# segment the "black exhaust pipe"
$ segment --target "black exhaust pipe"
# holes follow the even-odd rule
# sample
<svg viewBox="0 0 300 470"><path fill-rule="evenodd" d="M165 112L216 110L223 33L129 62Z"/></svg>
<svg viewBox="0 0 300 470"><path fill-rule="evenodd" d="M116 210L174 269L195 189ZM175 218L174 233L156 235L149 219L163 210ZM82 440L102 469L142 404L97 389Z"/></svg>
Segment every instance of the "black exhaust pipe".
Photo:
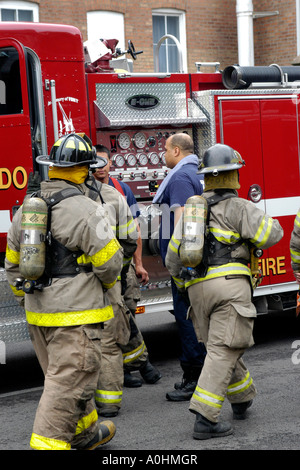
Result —
<svg viewBox="0 0 300 470"><path fill-rule="evenodd" d="M283 78L281 74L287 74L287 81L292 82L300 79L300 66L290 66L280 67L274 64L270 66L240 66L236 65L227 67L223 70L222 77L224 86L228 89L247 89L253 82L257 82L261 83L264 82L268 83L273 82L281 83Z"/></svg>

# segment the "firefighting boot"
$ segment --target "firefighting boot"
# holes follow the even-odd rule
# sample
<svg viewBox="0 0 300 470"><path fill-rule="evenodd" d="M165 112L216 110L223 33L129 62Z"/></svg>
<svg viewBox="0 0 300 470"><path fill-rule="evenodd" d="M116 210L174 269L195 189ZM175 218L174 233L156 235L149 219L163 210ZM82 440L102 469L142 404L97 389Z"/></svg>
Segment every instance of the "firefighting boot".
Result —
<svg viewBox="0 0 300 470"><path fill-rule="evenodd" d="M159 371L147 360L146 363L141 366L139 370L141 375L145 381L145 382L149 384L153 384L155 383L162 377Z"/></svg>
<svg viewBox="0 0 300 470"><path fill-rule="evenodd" d="M182 385L174 384L177 388L173 391L166 393L166 398L170 401L189 401L191 398L193 394L197 384L197 380L185 380L180 384Z"/></svg>
<svg viewBox="0 0 300 470"><path fill-rule="evenodd" d="M135 376L131 375L130 371L124 370L124 386L130 388L134 388L142 386L143 383L141 379Z"/></svg>
<svg viewBox="0 0 300 470"><path fill-rule="evenodd" d="M107 405L103 407L97 407L97 409L98 415L109 418L110 417L115 417L118 415L119 409L117 406L113 405Z"/></svg>
<svg viewBox="0 0 300 470"><path fill-rule="evenodd" d="M244 420L246 417L246 412L248 408L252 405L253 401L254 400L249 400L251 401L248 401L240 403L232 403L231 405L233 412L233 418L237 420Z"/></svg>
<svg viewBox="0 0 300 470"><path fill-rule="evenodd" d="M187 366L182 364L183 371L184 371L182 380L181 384L180 382L175 383L174 386L175 390L167 393L166 398L170 401L189 401L191 398L197 385L198 379L202 369L202 366Z"/></svg>
<svg viewBox="0 0 300 470"><path fill-rule="evenodd" d="M196 413L196 418L193 435L194 439L202 440L211 438L216 437L223 437L232 434L233 430L229 422L221 422L215 423L210 421L202 415L200 413Z"/></svg>
<svg viewBox="0 0 300 470"><path fill-rule="evenodd" d="M99 429L97 433L92 440L88 442L85 446L81 447L77 447L78 450L93 450L97 448L99 446L105 444L111 440L114 436L116 431L116 427L112 421L102 421L100 424Z"/></svg>

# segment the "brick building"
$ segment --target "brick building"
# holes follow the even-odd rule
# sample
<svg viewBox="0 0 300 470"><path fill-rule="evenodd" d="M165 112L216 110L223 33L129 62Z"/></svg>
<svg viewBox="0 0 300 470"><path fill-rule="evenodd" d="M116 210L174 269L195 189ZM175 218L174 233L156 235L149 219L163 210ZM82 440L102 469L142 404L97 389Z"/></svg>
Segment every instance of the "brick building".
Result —
<svg viewBox="0 0 300 470"><path fill-rule="evenodd" d="M178 38L181 44L184 71L196 72L195 62L221 62L221 68L234 63L238 63L238 46L236 0L34 0L0 0L0 21L19 20L72 24L81 30L83 39L118 38L122 50L127 49L127 40L131 39L137 51L142 50L143 54L137 56L134 66L134 72L154 72L154 51L159 38L168 33ZM254 61L255 65L268 65L275 62L281 65L290 65L300 53L299 40L300 22L299 18L300 0L253 0L253 9ZM166 40L160 47L161 60L160 71L168 61L169 71L178 71L178 52L176 44L171 40Z"/></svg>

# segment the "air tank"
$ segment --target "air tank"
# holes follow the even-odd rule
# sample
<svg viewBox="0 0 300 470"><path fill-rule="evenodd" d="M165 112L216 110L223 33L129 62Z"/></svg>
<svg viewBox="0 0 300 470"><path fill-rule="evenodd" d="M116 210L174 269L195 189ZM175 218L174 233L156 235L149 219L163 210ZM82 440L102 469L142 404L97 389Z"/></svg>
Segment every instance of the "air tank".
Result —
<svg viewBox="0 0 300 470"><path fill-rule="evenodd" d="M207 210L207 202L204 197L196 195L188 198L184 207L183 218L183 233L182 242L180 248L180 259L185 267L194 267L198 266L202 259L203 255L204 240L206 228Z"/></svg>
<svg viewBox="0 0 300 470"><path fill-rule="evenodd" d="M21 232L20 247L20 262L19 267L21 275L26 279L33 280L39 279L43 274L45 269L46 251L46 245L45 245L47 226L47 204L43 199L36 197L25 198L22 208Z"/></svg>

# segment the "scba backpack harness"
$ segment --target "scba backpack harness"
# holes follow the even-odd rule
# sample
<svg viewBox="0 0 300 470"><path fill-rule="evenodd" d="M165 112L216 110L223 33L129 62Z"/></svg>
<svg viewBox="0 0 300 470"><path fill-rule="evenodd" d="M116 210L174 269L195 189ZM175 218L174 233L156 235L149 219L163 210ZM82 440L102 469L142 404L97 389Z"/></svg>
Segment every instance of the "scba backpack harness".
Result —
<svg viewBox="0 0 300 470"><path fill-rule="evenodd" d="M51 224L52 208L66 198L77 196L84 196L80 190L74 187L64 189L54 194L49 198L42 197L40 191L34 193L24 201L21 235L20 252L20 272L25 278L21 287L25 293L32 293L35 289L40 290L51 284L53 278L71 277L77 275L82 272L92 272L92 266L80 266L77 262L77 258L83 254L82 250L72 251L70 250L53 237L51 230ZM34 204L36 198L42 201L46 204L46 217L44 217L45 225L44 233L42 233L36 222L40 219ZM28 266L33 267L28 276ZM37 270L39 264L39 271L34 272L36 264ZM41 263L43 273L40 275ZM21 261L24 260L24 269Z"/></svg>

